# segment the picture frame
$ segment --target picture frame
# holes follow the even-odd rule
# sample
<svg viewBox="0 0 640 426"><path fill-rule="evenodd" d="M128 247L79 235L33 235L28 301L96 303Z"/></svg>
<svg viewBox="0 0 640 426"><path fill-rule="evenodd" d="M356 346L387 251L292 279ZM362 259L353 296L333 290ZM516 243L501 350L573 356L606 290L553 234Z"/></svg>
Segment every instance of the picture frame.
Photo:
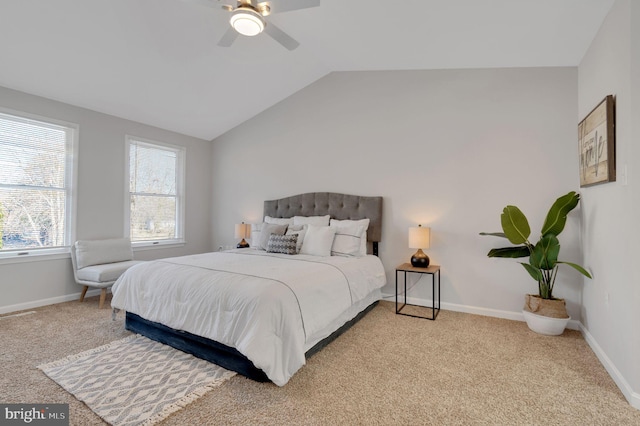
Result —
<svg viewBox="0 0 640 426"><path fill-rule="evenodd" d="M578 125L578 136L580 179L580 187L585 187L603 183L616 181L616 175L615 124L614 95L607 95Z"/></svg>

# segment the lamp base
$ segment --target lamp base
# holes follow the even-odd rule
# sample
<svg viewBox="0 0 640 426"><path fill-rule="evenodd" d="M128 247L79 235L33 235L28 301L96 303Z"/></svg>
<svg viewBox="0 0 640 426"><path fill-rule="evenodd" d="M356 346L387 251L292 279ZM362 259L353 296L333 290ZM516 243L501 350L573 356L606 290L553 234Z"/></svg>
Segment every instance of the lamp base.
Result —
<svg viewBox="0 0 640 426"><path fill-rule="evenodd" d="M239 249L240 248L248 248L249 246L249 245L243 238L242 241L238 243L236 247Z"/></svg>
<svg viewBox="0 0 640 426"><path fill-rule="evenodd" d="M413 267L417 267L424 268L428 267L430 263L430 259L429 258L422 250L423 249L418 249L418 250L411 258L411 264Z"/></svg>

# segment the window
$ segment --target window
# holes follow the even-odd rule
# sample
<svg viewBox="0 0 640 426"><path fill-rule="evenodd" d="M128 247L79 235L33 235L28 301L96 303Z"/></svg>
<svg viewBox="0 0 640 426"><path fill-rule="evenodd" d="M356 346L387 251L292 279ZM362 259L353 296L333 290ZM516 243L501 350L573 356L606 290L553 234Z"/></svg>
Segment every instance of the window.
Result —
<svg viewBox="0 0 640 426"><path fill-rule="evenodd" d="M184 241L184 200L183 195L184 165L185 148L179 147L127 136L129 162L128 218L127 222L129 235L134 245L148 245L172 243L180 243Z"/></svg>
<svg viewBox="0 0 640 426"><path fill-rule="evenodd" d="M5 110L0 115L0 258L37 254L48 254L67 251L72 241L72 221L74 210L73 189L74 175L74 150L78 126Z"/></svg>

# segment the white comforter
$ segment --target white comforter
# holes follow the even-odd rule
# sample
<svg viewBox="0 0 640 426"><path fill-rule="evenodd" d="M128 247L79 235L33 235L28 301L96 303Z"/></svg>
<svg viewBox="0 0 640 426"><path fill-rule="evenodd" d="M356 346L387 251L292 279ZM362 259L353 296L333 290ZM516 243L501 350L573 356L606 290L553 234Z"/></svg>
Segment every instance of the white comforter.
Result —
<svg viewBox="0 0 640 426"><path fill-rule="evenodd" d="M146 319L217 341L235 348L266 373L270 380L282 387L305 362L305 350L329 334L326 329L352 307L377 292L386 282L383 266L376 256L367 256L362 258L295 256L273 254L251 249L210 253L146 262L132 267L114 284L112 306L138 315Z"/></svg>

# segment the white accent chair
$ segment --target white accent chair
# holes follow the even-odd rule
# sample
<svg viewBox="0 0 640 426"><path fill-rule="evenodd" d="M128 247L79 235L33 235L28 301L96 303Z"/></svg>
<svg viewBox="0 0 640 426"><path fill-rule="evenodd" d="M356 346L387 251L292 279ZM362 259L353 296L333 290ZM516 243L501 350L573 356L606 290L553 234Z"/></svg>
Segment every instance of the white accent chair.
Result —
<svg viewBox="0 0 640 426"><path fill-rule="evenodd" d="M133 260L133 252L129 238L116 238L118 239L94 240L78 240L71 248L71 256L75 281L84 287L79 300L82 302L89 287L101 288L99 308L103 307L106 296L106 292L126 270L142 261Z"/></svg>

